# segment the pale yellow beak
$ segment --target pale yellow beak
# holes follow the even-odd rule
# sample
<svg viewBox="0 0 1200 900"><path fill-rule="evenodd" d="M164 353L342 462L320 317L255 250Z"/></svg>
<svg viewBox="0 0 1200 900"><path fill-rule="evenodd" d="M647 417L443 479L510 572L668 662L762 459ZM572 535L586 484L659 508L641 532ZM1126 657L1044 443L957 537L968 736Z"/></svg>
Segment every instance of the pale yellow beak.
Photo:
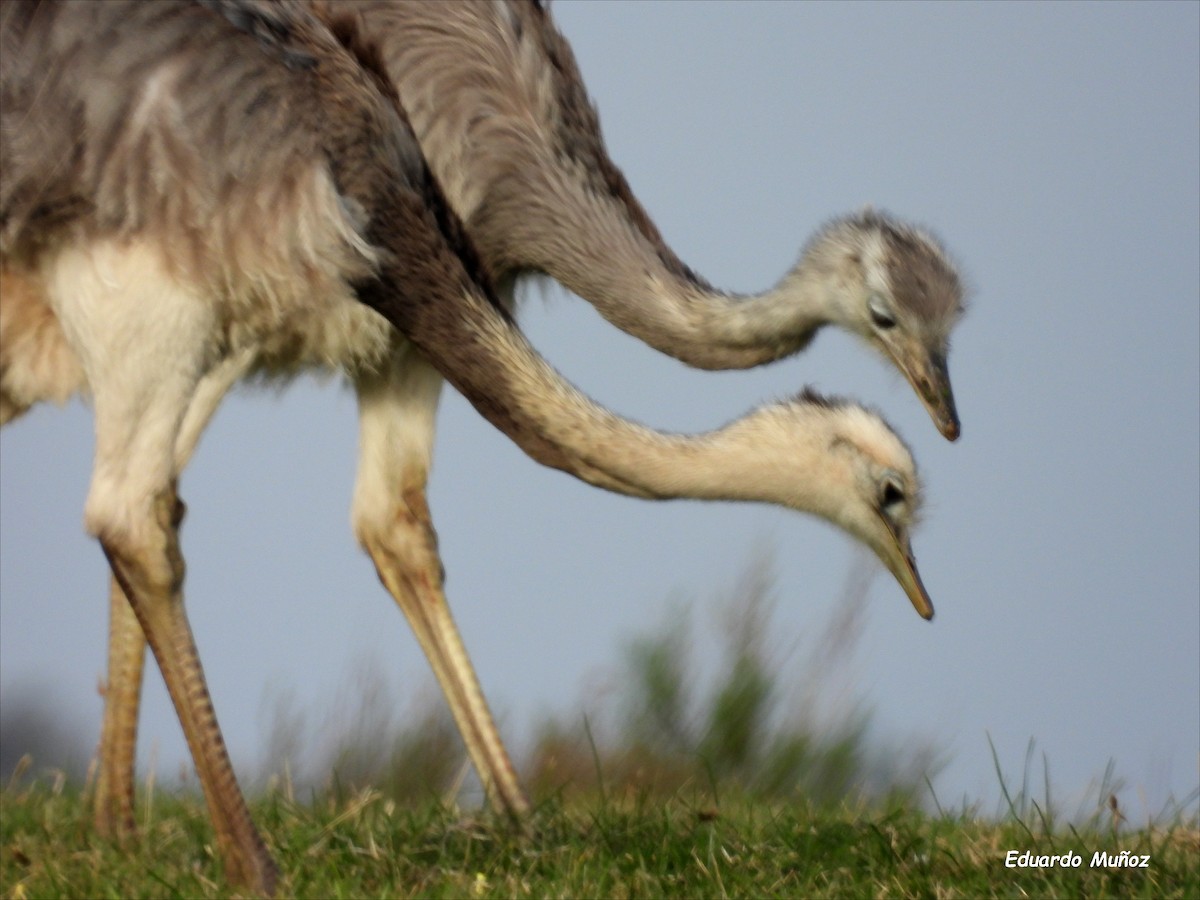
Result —
<svg viewBox="0 0 1200 900"><path fill-rule="evenodd" d="M904 557L901 567L892 570L919 615L926 620L931 620L934 615L934 609L922 582L914 560L911 555Z"/></svg>
<svg viewBox="0 0 1200 900"><path fill-rule="evenodd" d="M891 540L884 553L880 554L882 560L904 590L917 613L926 620L931 620L934 615L934 609L922 582L908 541L899 537L884 519Z"/></svg>

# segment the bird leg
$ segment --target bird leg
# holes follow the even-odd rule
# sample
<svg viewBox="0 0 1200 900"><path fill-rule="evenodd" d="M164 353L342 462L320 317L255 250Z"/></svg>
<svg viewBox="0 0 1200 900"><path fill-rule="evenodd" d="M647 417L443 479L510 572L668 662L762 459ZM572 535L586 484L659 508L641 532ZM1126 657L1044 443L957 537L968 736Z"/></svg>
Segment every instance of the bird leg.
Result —
<svg viewBox="0 0 1200 900"><path fill-rule="evenodd" d="M363 544L375 563L378 575L405 615L436 675L493 808L518 818L529 812L529 805L501 739L449 609L443 590L443 571L423 487L407 490L398 502L391 528L363 537Z"/></svg>
<svg viewBox="0 0 1200 900"><path fill-rule="evenodd" d="M137 527L124 534L103 530L98 535L114 574L154 654L179 717L205 795L229 879L267 895L273 894L278 871L251 819L235 777L214 711L183 604L184 561L178 544L178 527L183 510L172 485L152 498L148 521L136 522Z"/></svg>
<svg viewBox="0 0 1200 900"><path fill-rule="evenodd" d="M355 380L359 406L360 448L352 516L358 541L371 557L381 580L404 613L437 678L493 808L518 818L530 809L498 733L450 611L443 590L443 570L425 494L434 436L434 419L442 382L441 376L406 342L400 343L384 372L363 373Z"/></svg>
<svg viewBox="0 0 1200 900"><path fill-rule="evenodd" d="M146 643L141 626L116 578L112 576L110 587L110 617L107 680L104 687L104 715L99 750L99 770L94 801L94 819L97 830L108 837L126 840L136 835L136 821L134 813L136 744ZM202 433L224 396L236 381L243 377L253 362L253 354L247 351L224 360L201 378L185 413L175 442L174 472L182 472L193 454Z"/></svg>
<svg viewBox="0 0 1200 900"><path fill-rule="evenodd" d="M95 463L85 511L86 528L100 541L116 581L153 652L183 728L206 799L228 878L267 896L274 891L278 871L252 822L236 781L216 719L183 604L184 563L177 534L185 509L177 497L175 451L188 411L207 372L212 370L210 340L216 324L210 306L171 274L155 246L126 241L98 241L62 250L48 268L50 286L63 330L86 371L94 402L96 435ZM106 718L112 769L105 791L119 811L131 788L131 750L117 750L121 731L133 739L126 712L137 693L128 684L129 669L119 665L113 710ZM119 658L135 657L137 641L120 605L114 604L114 640Z"/></svg>
<svg viewBox="0 0 1200 900"><path fill-rule="evenodd" d="M99 753L99 770L94 801L94 819L97 830L105 836L125 841L136 834L134 811L134 771L137 731L146 643L141 626L117 579L114 575L110 580L110 620L108 650L108 675L104 690L104 714Z"/></svg>

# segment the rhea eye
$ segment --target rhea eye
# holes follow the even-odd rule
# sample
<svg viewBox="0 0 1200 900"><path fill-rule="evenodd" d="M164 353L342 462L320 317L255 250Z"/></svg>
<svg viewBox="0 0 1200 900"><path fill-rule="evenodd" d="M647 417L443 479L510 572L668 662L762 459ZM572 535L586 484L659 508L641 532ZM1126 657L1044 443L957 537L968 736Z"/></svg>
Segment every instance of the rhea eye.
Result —
<svg viewBox="0 0 1200 900"><path fill-rule="evenodd" d="M868 302L868 308L873 324L878 328L882 330L888 330L896 326L896 320L894 316L884 303L881 297L877 294L872 294Z"/></svg>
<svg viewBox="0 0 1200 900"><path fill-rule="evenodd" d="M895 482L889 479L884 483L881 494L880 501L880 506L883 511L888 512L892 512L894 507L901 504L905 501L905 494L899 485Z"/></svg>

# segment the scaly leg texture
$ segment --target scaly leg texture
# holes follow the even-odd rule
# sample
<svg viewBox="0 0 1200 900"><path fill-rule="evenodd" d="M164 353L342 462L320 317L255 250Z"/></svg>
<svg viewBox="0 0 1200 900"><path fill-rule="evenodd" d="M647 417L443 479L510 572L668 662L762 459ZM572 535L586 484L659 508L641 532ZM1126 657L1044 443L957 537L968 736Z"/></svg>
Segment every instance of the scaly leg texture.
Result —
<svg viewBox="0 0 1200 900"><path fill-rule="evenodd" d="M134 810L134 772L138 720L146 644L141 626L117 579L114 575L110 580L110 623L108 649L108 674L104 692L104 714L99 754L99 771L96 787L94 812L96 829L103 835L125 841L136 834Z"/></svg>
<svg viewBox="0 0 1200 900"><path fill-rule="evenodd" d="M177 712L203 788L229 878L233 883L251 886L267 895L273 893L278 872L253 823L239 788L218 725L183 604L182 587L184 564L178 546L177 525L181 507L171 487L152 500L157 534L145 543L100 536L103 548L152 649Z"/></svg>
<svg viewBox="0 0 1200 900"><path fill-rule="evenodd" d="M56 258L48 288L66 335L84 366L94 398L96 429L95 464L85 512L86 527L101 542L114 576L154 653L191 750L229 880L266 895L274 892L278 872L248 814L218 726L183 605L184 563L177 536L184 509L176 494L174 453L185 416L209 366L216 324L205 300L171 277L152 247L112 242L65 250ZM118 730L124 714L115 713L110 720ZM117 633L132 631L119 623Z"/></svg>
<svg viewBox="0 0 1200 900"><path fill-rule="evenodd" d="M443 571L425 494L434 432L433 421L442 378L412 351L394 354L394 368L384 375L360 377L357 383L360 413L360 459L353 514L357 538L373 560L381 580L404 613L439 682L493 808L519 819L530 807L497 730L443 592Z"/></svg>
<svg viewBox="0 0 1200 900"><path fill-rule="evenodd" d="M99 766L94 811L96 827L101 834L125 841L136 835L136 821L134 812L136 745L146 641L141 626L117 580L110 578L110 619L107 680L104 692L104 716L99 748ZM246 373L253 361L253 353L248 351L225 360L202 377L188 406L175 442L174 472L181 473L189 461L205 428L225 394Z"/></svg>

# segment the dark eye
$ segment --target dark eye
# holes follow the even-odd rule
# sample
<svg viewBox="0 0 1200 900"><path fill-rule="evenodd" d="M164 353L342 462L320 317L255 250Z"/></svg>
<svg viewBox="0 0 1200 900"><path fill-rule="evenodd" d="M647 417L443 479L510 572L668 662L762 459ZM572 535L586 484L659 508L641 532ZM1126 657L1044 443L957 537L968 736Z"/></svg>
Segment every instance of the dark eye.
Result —
<svg viewBox="0 0 1200 900"><path fill-rule="evenodd" d="M872 295L868 303L869 311L873 324L878 328L882 330L887 330L896 326L896 319L878 295Z"/></svg>
<svg viewBox="0 0 1200 900"><path fill-rule="evenodd" d="M899 485L890 479L885 481L882 489L880 501L880 507L885 511L890 511L891 507L903 503L905 499L905 494Z"/></svg>

